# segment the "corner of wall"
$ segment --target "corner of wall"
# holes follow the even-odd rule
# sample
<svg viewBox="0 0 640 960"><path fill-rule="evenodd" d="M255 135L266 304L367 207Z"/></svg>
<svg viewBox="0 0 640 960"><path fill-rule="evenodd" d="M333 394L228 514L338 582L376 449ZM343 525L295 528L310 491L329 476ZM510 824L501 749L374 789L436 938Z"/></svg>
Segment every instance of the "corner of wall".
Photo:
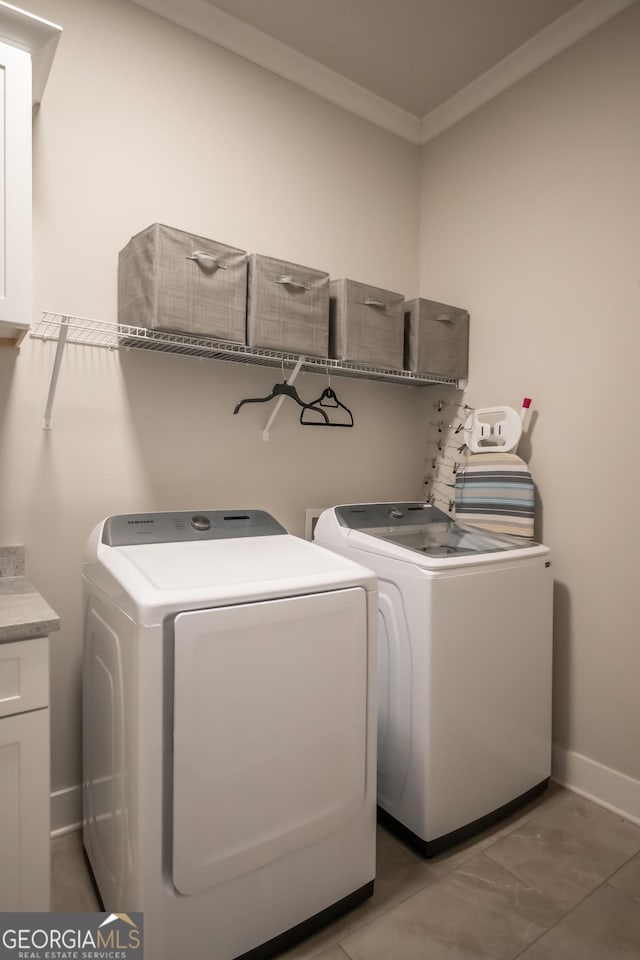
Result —
<svg viewBox="0 0 640 960"><path fill-rule="evenodd" d="M640 781L570 750L554 745L552 755L552 779L559 784L613 812L631 822L640 825Z"/></svg>

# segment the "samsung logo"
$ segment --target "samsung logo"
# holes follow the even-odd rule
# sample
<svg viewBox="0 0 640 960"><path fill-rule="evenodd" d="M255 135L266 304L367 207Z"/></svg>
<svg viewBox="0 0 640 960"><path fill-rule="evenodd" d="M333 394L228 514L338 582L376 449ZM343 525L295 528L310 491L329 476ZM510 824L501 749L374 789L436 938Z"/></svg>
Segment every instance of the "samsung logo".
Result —
<svg viewBox="0 0 640 960"><path fill-rule="evenodd" d="M155 520L149 519L142 520L141 518L136 520L127 520L128 525L153 524Z"/></svg>

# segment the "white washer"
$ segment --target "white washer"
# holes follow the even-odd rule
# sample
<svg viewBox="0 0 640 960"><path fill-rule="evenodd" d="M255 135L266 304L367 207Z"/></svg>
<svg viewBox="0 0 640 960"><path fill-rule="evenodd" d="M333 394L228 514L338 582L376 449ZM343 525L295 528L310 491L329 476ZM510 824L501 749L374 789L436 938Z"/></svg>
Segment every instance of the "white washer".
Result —
<svg viewBox="0 0 640 960"><path fill-rule="evenodd" d="M436 508L424 503L382 503L338 506L322 513L315 526L315 541L365 565L377 574L379 582L379 659L378 804L382 822L396 829L425 856L431 856L501 817L545 789L551 772L552 579L549 548L531 541L495 535L460 524Z"/></svg>
<svg viewBox="0 0 640 960"><path fill-rule="evenodd" d="M375 871L375 772L376 580L369 571L318 546L291 536L267 513L253 510L143 514L112 517L95 527L86 547L84 570L83 760L84 843L106 911L144 913L145 954L156 960L268 957L372 894Z"/></svg>

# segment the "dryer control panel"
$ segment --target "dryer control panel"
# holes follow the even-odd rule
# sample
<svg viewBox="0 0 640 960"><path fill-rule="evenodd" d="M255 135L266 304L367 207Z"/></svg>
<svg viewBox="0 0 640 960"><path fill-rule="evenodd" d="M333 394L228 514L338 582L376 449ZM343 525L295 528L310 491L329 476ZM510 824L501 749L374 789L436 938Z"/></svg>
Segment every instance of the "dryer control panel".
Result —
<svg viewBox="0 0 640 960"><path fill-rule="evenodd" d="M143 543L151 544L189 542L287 534L287 530L271 515L261 510L243 510L145 513L113 516L105 520L102 533L102 543L113 547L126 546Z"/></svg>

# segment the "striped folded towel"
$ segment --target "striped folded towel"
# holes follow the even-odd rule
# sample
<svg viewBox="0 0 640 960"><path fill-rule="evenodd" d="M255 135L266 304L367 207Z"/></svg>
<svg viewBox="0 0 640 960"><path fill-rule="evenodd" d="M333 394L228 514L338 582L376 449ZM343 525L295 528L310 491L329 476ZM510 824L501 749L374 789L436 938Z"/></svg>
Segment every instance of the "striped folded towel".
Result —
<svg viewBox="0 0 640 960"><path fill-rule="evenodd" d="M493 532L532 538L534 534L535 502L535 489L532 477L525 462L515 454L506 453L469 454L456 476L455 488L456 517L462 522Z"/></svg>

